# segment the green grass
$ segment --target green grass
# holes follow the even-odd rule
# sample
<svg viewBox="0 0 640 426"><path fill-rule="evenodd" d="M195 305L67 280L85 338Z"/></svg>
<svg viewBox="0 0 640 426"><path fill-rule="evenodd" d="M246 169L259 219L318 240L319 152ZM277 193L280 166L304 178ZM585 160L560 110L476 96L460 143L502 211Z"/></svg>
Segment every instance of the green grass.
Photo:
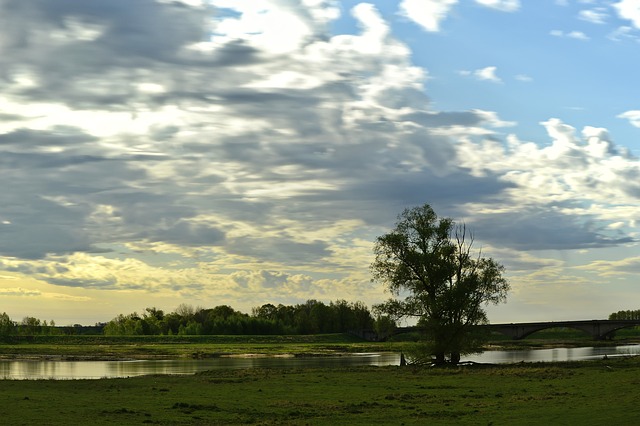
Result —
<svg viewBox="0 0 640 426"><path fill-rule="evenodd" d="M125 379L62 381L0 381L0 414L3 424L20 425L116 424L201 425L247 424L268 425L294 424L329 425L343 424L436 425L569 425L636 424L640 419L640 407L637 403L637 389L640 384L640 358L590 362L516 365L492 367L464 367L456 369L417 369L405 367L285 370L218 370L191 376L153 376Z"/></svg>
<svg viewBox="0 0 640 426"><path fill-rule="evenodd" d="M600 361L468 367L441 369L403 367L371 367L343 369L267 370L216 370L192 376L152 376L122 379L59 381L48 380L0 381L0 423L13 425L130 424L189 425L247 424L270 425L290 424L333 425L337 424L444 425L566 425L635 424L640 422L640 407L637 403L637 389L640 384L640 357ZM399 351L410 342L364 342L352 336L339 334L314 336L41 336L0 342L0 356L20 358L45 355L72 358L87 356L98 358L201 357L225 354L260 353L267 355L290 353L305 355L351 352ZM533 347L555 343L593 345L592 341L573 336L571 330L551 330L517 342ZM618 344L637 335L629 332ZM497 340L499 346L514 343Z"/></svg>

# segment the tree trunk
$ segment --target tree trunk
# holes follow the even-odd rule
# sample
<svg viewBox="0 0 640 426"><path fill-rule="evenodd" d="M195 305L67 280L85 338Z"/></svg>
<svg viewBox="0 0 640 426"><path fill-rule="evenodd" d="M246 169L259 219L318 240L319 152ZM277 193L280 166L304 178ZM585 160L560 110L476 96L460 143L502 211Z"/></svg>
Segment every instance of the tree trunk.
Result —
<svg viewBox="0 0 640 426"><path fill-rule="evenodd" d="M435 355L435 361L434 361L436 365L444 365L446 361L445 360L445 353L443 352L439 352L433 355Z"/></svg>
<svg viewBox="0 0 640 426"><path fill-rule="evenodd" d="M453 365L457 365L459 362L461 357L460 353L454 352L452 353L451 354L451 362Z"/></svg>

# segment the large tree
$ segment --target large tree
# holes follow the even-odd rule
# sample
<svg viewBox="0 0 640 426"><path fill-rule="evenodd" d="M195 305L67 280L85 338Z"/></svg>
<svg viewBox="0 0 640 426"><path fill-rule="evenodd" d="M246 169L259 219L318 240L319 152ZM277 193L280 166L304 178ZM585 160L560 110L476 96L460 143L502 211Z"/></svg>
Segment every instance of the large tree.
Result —
<svg viewBox="0 0 640 426"><path fill-rule="evenodd" d="M473 238L464 225L456 225L451 218L439 218L429 204L405 210L399 215L394 230L377 238L374 249L375 259L371 266L374 280L383 283L394 297L386 302L375 307L376 311L388 315L397 320L409 317L417 318L419 329L425 334L419 356L434 357L437 364L445 363L447 355L452 363L458 363L461 354L479 351L482 338L476 325L489 323L483 306L504 302L510 285L503 276L504 267L492 259L483 257L481 251L473 250Z"/></svg>

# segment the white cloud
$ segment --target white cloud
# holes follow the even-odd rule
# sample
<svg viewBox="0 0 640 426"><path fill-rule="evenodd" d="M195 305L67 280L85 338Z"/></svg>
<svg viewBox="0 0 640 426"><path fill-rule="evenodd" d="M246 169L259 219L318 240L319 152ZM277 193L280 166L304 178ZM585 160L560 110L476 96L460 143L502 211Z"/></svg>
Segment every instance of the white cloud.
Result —
<svg viewBox="0 0 640 426"><path fill-rule="evenodd" d="M520 74L515 76L515 79L522 82L529 82L533 81L533 78L525 74Z"/></svg>
<svg viewBox="0 0 640 426"><path fill-rule="evenodd" d="M636 29L640 29L640 1L636 0L621 0L621 1L612 5L612 7L616 10L619 17L630 21Z"/></svg>
<svg viewBox="0 0 640 426"><path fill-rule="evenodd" d="M629 120L630 124L631 124L635 127L640 127L640 110L631 110L626 112L625 112L616 116L619 118L623 118Z"/></svg>
<svg viewBox="0 0 640 426"><path fill-rule="evenodd" d="M566 34L566 36L570 38L572 38L580 40L589 40L589 37L584 33L580 31L572 31Z"/></svg>
<svg viewBox="0 0 640 426"><path fill-rule="evenodd" d="M18 287L16 288L0 288L0 295L4 296L23 297L27 296L28 297L40 296L41 292L37 290L27 289Z"/></svg>
<svg viewBox="0 0 640 426"><path fill-rule="evenodd" d="M596 9L581 10L578 15L579 19L592 23L597 24L605 24L607 19L609 16L605 8L594 8Z"/></svg>
<svg viewBox="0 0 640 426"><path fill-rule="evenodd" d="M635 219L632 207L640 195L640 161L616 147L606 129L587 126L583 129L581 137L575 134L577 130L558 119L551 119L542 123L553 142L549 146L541 147L529 142L522 142L512 135L508 139L508 148L491 141L486 141L480 151L464 144L463 153L459 156L467 167L471 167L477 173L487 170L499 173L505 179L518 185L511 194L514 198L512 208L519 212L517 205L530 206L550 203L556 206L575 203L577 207L561 211L566 218L556 218L561 221L573 221L577 216L594 217L607 222L625 222L629 228ZM613 199L623 207L617 210L593 207L599 204L606 205ZM551 214L558 207L550 207L543 215ZM578 207L580 199L592 207ZM564 242L571 240L571 236L563 235ZM507 217L512 217L508 210L502 213ZM482 209L475 207L475 212L482 213ZM556 238L547 234L549 241ZM594 244L607 244L604 240L598 243ZM475 150L475 156L468 150ZM494 211L498 206L491 206Z"/></svg>
<svg viewBox="0 0 640 426"><path fill-rule="evenodd" d="M479 80L486 81L491 81L497 83L503 82L496 74L497 68L496 66L489 66L484 68L478 69L473 71L465 70L458 71L459 74L463 76L472 76Z"/></svg>
<svg viewBox="0 0 640 426"><path fill-rule="evenodd" d="M509 12L517 11L521 6L519 0L474 0L479 4L491 8L502 11Z"/></svg>
<svg viewBox="0 0 640 426"><path fill-rule="evenodd" d="M587 265L578 267L578 269L584 269L604 277L612 277L628 275L635 276L640 272L640 257L632 257L614 261L600 260L594 261Z"/></svg>
<svg viewBox="0 0 640 426"><path fill-rule="evenodd" d="M473 71L473 75L480 80L492 81L498 83L502 80L496 75L497 67L495 66L489 66L484 68Z"/></svg>
<svg viewBox="0 0 640 426"><path fill-rule="evenodd" d="M487 123L489 126L498 128L507 127L513 127L518 123L507 121L501 120L496 112L491 111L477 110L473 110L478 116L482 117L483 121Z"/></svg>
<svg viewBox="0 0 640 426"><path fill-rule="evenodd" d="M621 26L616 29L610 33L607 37L611 40L618 42L624 40L628 40L637 42L639 39L635 32L634 28L627 26Z"/></svg>
<svg viewBox="0 0 640 426"><path fill-rule="evenodd" d="M584 33L580 31L575 31L565 32L561 30L552 30L551 32L550 30L550 35L557 37L564 37L571 38L584 41L589 40L589 37Z"/></svg>
<svg viewBox="0 0 640 426"><path fill-rule="evenodd" d="M415 22L427 31L435 32L439 31L441 22L446 19L450 11L458 2L458 0L402 0L399 6L399 13Z"/></svg>

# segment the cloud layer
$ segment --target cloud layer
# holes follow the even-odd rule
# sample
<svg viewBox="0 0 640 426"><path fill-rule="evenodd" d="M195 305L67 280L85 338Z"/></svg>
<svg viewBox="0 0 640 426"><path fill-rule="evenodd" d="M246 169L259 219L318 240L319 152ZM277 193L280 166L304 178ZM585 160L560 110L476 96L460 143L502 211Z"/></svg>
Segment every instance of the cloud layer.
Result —
<svg viewBox="0 0 640 426"><path fill-rule="evenodd" d="M372 5L360 4L350 11L359 26L358 34L331 34L330 25L341 14L337 2L264 0L259 8L222 0L205 3L114 0L103 2L0 0L0 165L7 187L0 194L0 269L30 276L57 286L126 291L171 292L186 297L262 304L270 294L284 301L320 297L382 298L367 279L372 239L389 227L401 209L429 201L439 213L467 220L487 247L533 250L576 250L629 244L637 240L637 205L640 198L640 162L613 141L606 129L585 127L581 132L553 117L542 123L550 138L539 145L502 132L510 126L491 110L441 111L432 107L425 84L429 73L412 63L410 49L394 37L388 24ZM415 2L404 0L398 10L429 31L435 31L457 1L431 1L419 11ZM518 10L518 1L477 1L482 5L506 11ZM494 66L473 72L477 78L498 82ZM513 255L513 264L538 266L541 262ZM30 293L13 285L3 293ZM636 122L635 110L620 115ZM630 15L622 1L619 13Z"/></svg>

